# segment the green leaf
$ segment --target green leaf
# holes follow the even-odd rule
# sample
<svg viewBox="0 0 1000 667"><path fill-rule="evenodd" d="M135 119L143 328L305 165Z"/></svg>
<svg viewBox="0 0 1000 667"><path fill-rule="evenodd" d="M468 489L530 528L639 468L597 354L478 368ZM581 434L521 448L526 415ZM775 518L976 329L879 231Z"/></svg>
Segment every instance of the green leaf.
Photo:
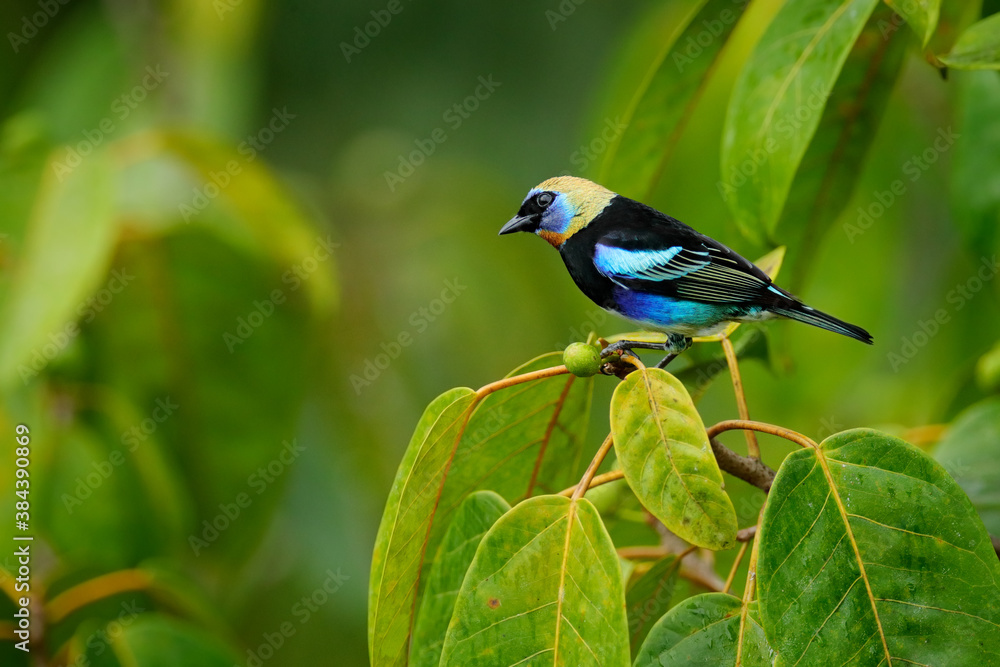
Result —
<svg viewBox="0 0 1000 667"><path fill-rule="evenodd" d="M375 564L384 558L389 578L402 577L410 590L400 590L394 581L383 588L388 601L376 602L376 569L374 565L369 610L369 634L374 664L396 664L395 660L405 660L407 640L415 608L411 600L418 593L420 571L426 566L425 555L435 553L452 515L465 497L476 490L488 488L506 497L519 498L540 490L560 490L578 478L583 433L586 427L593 380L565 374L521 384L492 393L480 403L466 425L452 425L446 432L432 433L423 445L417 439L419 428L410 444L426 454L408 453L400 467L376 545ZM405 485L413 485L408 494L421 497L419 510L408 511L402 537L390 527L396 521L394 503L406 508L417 500L399 500ZM535 359L514 371L512 375L559 365L560 355L555 353ZM462 390L469 393L463 399L463 410L472 405L472 390ZM421 530L415 545L405 541ZM386 615L379 611L387 605L392 610ZM389 541L400 544L398 555Z"/></svg>
<svg viewBox="0 0 1000 667"><path fill-rule="evenodd" d="M479 545L486 533L501 516L510 509L509 504L499 495L491 491L479 491L468 496L455 513L436 555L428 578L415 624L411 664L417 667L437 667L448 626L460 588Z"/></svg>
<svg viewBox="0 0 1000 667"><path fill-rule="evenodd" d="M611 404L611 427L617 456L629 485L649 511L680 537L696 545L717 550L731 547L736 542L737 520L732 502L722 488L723 478L714 456L702 421L683 385L666 371L653 368L633 372L615 389Z"/></svg>
<svg viewBox="0 0 1000 667"><path fill-rule="evenodd" d="M469 494L477 490L489 489L515 502L533 495L557 493L579 481L584 465L582 458L584 439L588 424L594 379L565 374L521 384L490 394L477 407L456 450L444 484L428 537L428 555L434 553L448 526L449 517ZM563 364L560 353L550 353L532 360L512 371L508 377Z"/></svg>
<svg viewBox="0 0 1000 667"><path fill-rule="evenodd" d="M0 337L0 387L9 386L16 380L26 383L77 338L79 331L77 320L85 309L85 299L103 279L116 243L118 230L113 213L113 184L108 157L104 151L94 151L74 169L56 170L56 159L47 164L26 235L23 256L19 258L14 278L2 310Z"/></svg>
<svg viewBox="0 0 1000 667"><path fill-rule="evenodd" d="M634 194L639 199L648 200L664 168L671 158L677 142L709 79L719 56L748 3L729 0L698 0L682 31L672 36L637 92L622 122L627 126L610 147L599 178L601 183L613 190ZM692 43L699 49L692 56Z"/></svg>
<svg viewBox="0 0 1000 667"><path fill-rule="evenodd" d="M475 397L475 392L467 388L454 388L442 394L428 405L417 425L399 468L387 501L377 536L373 555L369 593L369 652L373 666L405 664L406 660L417 586L425 549L426 538L437 504L441 479L451 462L456 441L465 423L467 413Z"/></svg>
<svg viewBox="0 0 1000 667"><path fill-rule="evenodd" d="M479 405L471 418L455 456L442 492L440 511L446 515L455 509L468 494L479 489L489 489L515 501L542 493L557 493L579 480L584 463L581 459L593 390L594 379L565 374L521 384L489 395ZM563 364L561 352L541 356L517 368L505 377L510 377ZM435 529L432 543L436 542L446 527L446 522Z"/></svg>
<svg viewBox="0 0 1000 667"><path fill-rule="evenodd" d="M957 69L1000 69L1000 14L994 14L975 23L962 33L951 52L945 55L938 58L949 67Z"/></svg>
<svg viewBox="0 0 1000 667"><path fill-rule="evenodd" d="M855 41L876 5L878 0L821 0L816 2L791 2L784 4L755 48L736 83L727 112L722 151L722 181L720 188L742 231L757 240L772 237L796 172L819 123L826 100Z"/></svg>
<svg viewBox="0 0 1000 667"><path fill-rule="evenodd" d="M972 406L958 416L946 432L933 453L934 457L954 478L968 496L988 531L994 535L1000 535L1000 398L991 398Z"/></svg>
<svg viewBox="0 0 1000 667"><path fill-rule="evenodd" d="M894 15L887 6L879 4L851 49L827 101L816 131L799 166L773 236L791 247L789 255L793 259L790 284L793 291L802 283L825 233L838 219L850 201L854 187L885 110L890 94L899 75L908 42L900 31L884 33ZM843 227L851 241L864 230L854 225L857 215L848 215Z"/></svg>
<svg viewBox="0 0 1000 667"><path fill-rule="evenodd" d="M759 543L758 580L761 617L770 644L780 655L779 664L935 664L988 664L1000 651L1000 566L986 531L965 494L939 464L905 441L870 430L858 429L831 436L818 448L794 452L782 463L767 501Z"/></svg>
<svg viewBox="0 0 1000 667"><path fill-rule="evenodd" d="M906 21L918 38L922 46L926 45L937 27L941 5L941 0L886 0L886 4L890 7Z"/></svg>
<svg viewBox="0 0 1000 667"><path fill-rule="evenodd" d="M959 88L958 105L957 138L955 142L950 187L951 206L955 222L961 231L967 246L978 254L997 248L1000 225L1000 125L995 121L1000 115L1000 73L990 71L961 72L954 77Z"/></svg>
<svg viewBox="0 0 1000 667"><path fill-rule="evenodd" d="M584 498L575 501L559 496L540 496L524 501L503 516L484 537L462 585L448 632L440 665L453 666L567 665L572 667L587 665L626 666L629 660L626 617L620 567L613 545L594 506Z"/></svg>
<svg viewBox="0 0 1000 667"><path fill-rule="evenodd" d="M769 647L760 624L756 603L750 603L745 607L740 599L724 593L707 593L688 598L669 611L656 623L638 653L633 667L649 667L665 665L702 665L706 667L716 667L720 665L741 665L748 667L772 665L773 653Z"/></svg>
<svg viewBox="0 0 1000 667"><path fill-rule="evenodd" d="M114 621L101 636L108 638L110 649L105 641L88 641L85 656L80 663L102 667L175 667L180 664L186 667L232 667L239 659L233 651L203 630L157 613L147 613Z"/></svg>
<svg viewBox="0 0 1000 667"><path fill-rule="evenodd" d="M680 565L680 561L674 554L657 561L628 588L626 594L626 605L629 633L629 639L633 657L658 618L670 607Z"/></svg>

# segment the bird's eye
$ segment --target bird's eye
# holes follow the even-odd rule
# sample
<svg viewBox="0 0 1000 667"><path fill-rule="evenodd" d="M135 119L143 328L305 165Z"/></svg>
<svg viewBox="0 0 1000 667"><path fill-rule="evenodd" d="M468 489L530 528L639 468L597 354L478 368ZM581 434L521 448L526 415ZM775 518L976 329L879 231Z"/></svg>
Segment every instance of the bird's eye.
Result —
<svg viewBox="0 0 1000 667"><path fill-rule="evenodd" d="M536 202L540 208L546 208L553 202L554 198L552 194L548 192L543 192L536 196Z"/></svg>

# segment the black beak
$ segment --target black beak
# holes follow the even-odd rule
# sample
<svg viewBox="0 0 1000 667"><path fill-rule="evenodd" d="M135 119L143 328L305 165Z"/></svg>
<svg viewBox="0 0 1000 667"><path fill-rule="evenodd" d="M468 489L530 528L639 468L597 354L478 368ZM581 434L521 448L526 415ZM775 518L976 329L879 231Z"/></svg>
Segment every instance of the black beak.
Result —
<svg viewBox="0 0 1000 667"><path fill-rule="evenodd" d="M503 235L518 232L531 232L535 231L537 224L534 216L526 215L524 216L516 216L507 222L499 231L499 235Z"/></svg>

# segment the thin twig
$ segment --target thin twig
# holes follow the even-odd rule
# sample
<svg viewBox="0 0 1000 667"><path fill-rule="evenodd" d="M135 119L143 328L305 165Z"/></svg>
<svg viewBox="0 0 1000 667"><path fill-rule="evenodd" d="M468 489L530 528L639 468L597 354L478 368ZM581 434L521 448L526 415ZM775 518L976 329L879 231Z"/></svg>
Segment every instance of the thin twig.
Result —
<svg viewBox="0 0 1000 667"><path fill-rule="evenodd" d="M490 394L496 391L523 383L546 378L558 376L569 372L566 366L562 365L538 370L502 379L498 381L485 385L476 391L477 398L481 399Z"/></svg>
<svg viewBox="0 0 1000 667"><path fill-rule="evenodd" d="M662 545L658 546L634 546L624 547L617 549L618 555L622 558L633 560L653 560L676 554L669 547ZM699 548L695 545L691 545L675 555L677 555L678 560L682 560Z"/></svg>
<svg viewBox="0 0 1000 667"><path fill-rule="evenodd" d="M114 572L88 580L69 589L51 599L45 607L46 616L51 623L57 623L73 612L89 604L113 595L129 591L148 590L153 583L153 579L149 573L135 569Z"/></svg>
<svg viewBox="0 0 1000 667"><path fill-rule="evenodd" d="M720 592L721 588L719 583L710 580L697 571L686 569L682 567L679 572L679 576L695 584L713 592Z"/></svg>
<svg viewBox="0 0 1000 667"><path fill-rule="evenodd" d="M757 531L757 526L755 525L742 529L740 529L737 534L737 541L742 542L748 542L754 539Z"/></svg>
<svg viewBox="0 0 1000 667"><path fill-rule="evenodd" d="M570 500L576 500L582 497L589 487L598 469L602 463L613 445L613 438L611 433L609 433L591 462L572 495Z"/></svg>
<svg viewBox="0 0 1000 667"><path fill-rule="evenodd" d="M764 463L761 459L741 456L721 444L712 436L710 442L720 469L768 493L773 482L776 472Z"/></svg>
<svg viewBox="0 0 1000 667"><path fill-rule="evenodd" d="M743 639L746 633L749 605L753 600L755 594L757 570L758 551L760 540L754 540L748 567L748 572L741 604L739 629L736 644L736 665L742 665ZM764 508L760 509L756 529L760 527L763 518Z"/></svg>
<svg viewBox="0 0 1000 667"><path fill-rule="evenodd" d="M786 428L766 423L748 420L727 420L718 423L707 429L708 435L712 438L723 432L730 430L751 430L778 436L796 443L805 448L817 448L818 444L806 436Z"/></svg>
<svg viewBox="0 0 1000 667"><path fill-rule="evenodd" d="M622 479L624 476L624 471L620 470L615 470L595 476L590 483L587 490L615 481ZM557 495L568 497L572 496L578 485L574 485L562 491Z"/></svg>
<svg viewBox="0 0 1000 667"><path fill-rule="evenodd" d="M673 554L672 550L664 546L630 546L617 549L617 553L621 558L633 560L657 560Z"/></svg>
<svg viewBox="0 0 1000 667"><path fill-rule="evenodd" d="M735 393L738 411L742 420L750 420L749 413L735 351L729 338L723 338L721 342L729 369ZM760 459L760 448L755 433L747 428L744 432L747 444L749 457Z"/></svg>
<svg viewBox="0 0 1000 667"><path fill-rule="evenodd" d="M749 541L744 541L741 546L728 575L724 586L722 592L727 593L729 592L740 564L749 545Z"/></svg>
<svg viewBox="0 0 1000 667"><path fill-rule="evenodd" d="M760 540L754 540L748 567L748 572L743 599L744 607L754 599L755 593L756 575L758 556L758 551ZM763 518L764 508L761 508L758 518L758 522L755 528L759 529Z"/></svg>

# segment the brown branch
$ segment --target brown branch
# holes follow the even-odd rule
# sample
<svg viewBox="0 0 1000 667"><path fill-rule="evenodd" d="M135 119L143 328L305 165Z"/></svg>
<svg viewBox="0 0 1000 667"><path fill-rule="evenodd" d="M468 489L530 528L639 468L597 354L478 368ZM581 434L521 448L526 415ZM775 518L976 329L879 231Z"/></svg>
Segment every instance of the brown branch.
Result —
<svg viewBox="0 0 1000 667"><path fill-rule="evenodd" d="M710 442L720 469L766 492L771 488L776 472L758 458L746 457L737 454L717 441L714 437L710 437Z"/></svg>
<svg viewBox="0 0 1000 667"><path fill-rule="evenodd" d="M673 554L674 552L668 548L663 546L630 546L617 549L617 553L621 558L633 560L657 560Z"/></svg>
<svg viewBox="0 0 1000 667"><path fill-rule="evenodd" d="M990 535L990 538L995 551L1000 558L1000 537Z"/></svg>
<svg viewBox="0 0 1000 667"><path fill-rule="evenodd" d="M720 578L716 581L709 578L703 573L682 567L678 573L679 576L687 580L712 592L721 592L723 583Z"/></svg>
<svg viewBox="0 0 1000 667"><path fill-rule="evenodd" d="M634 560L642 560L659 559L671 555L676 555L678 560L681 561L699 548L695 544L687 547L678 553L665 545L659 546L634 546L624 547L617 549L618 555L622 558Z"/></svg>
<svg viewBox="0 0 1000 667"><path fill-rule="evenodd" d="M796 443L805 448L817 448L818 444L806 436L786 428L766 423L747 420L727 420L718 423L707 429L709 438L713 438L723 432L730 430L751 430L778 436Z"/></svg>
<svg viewBox="0 0 1000 667"><path fill-rule="evenodd" d="M737 541L742 542L748 542L754 539L757 531L757 526L755 525L739 530L737 534Z"/></svg>

